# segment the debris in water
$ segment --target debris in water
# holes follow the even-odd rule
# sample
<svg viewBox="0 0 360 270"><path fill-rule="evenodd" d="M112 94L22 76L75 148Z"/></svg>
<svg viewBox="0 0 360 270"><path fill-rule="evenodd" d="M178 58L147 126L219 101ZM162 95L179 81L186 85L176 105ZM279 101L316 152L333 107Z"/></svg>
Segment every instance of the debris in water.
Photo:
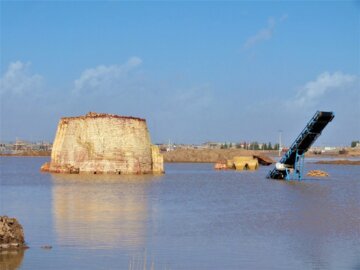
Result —
<svg viewBox="0 0 360 270"><path fill-rule="evenodd" d="M328 177L329 175L329 174L323 171L319 170L312 170L308 172L307 175L307 176L312 177Z"/></svg>

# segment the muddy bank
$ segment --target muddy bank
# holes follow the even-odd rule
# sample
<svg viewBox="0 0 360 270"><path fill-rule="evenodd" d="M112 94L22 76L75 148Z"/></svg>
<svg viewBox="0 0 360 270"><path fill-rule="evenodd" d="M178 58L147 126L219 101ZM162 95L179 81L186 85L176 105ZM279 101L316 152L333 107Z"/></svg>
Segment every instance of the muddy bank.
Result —
<svg viewBox="0 0 360 270"><path fill-rule="evenodd" d="M341 165L360 165L360 159L359 161L345 160L320 160L322 161L313 162L316 164L324 164Z"/></svg>
<svg viewBox="0 0 360 270"><path fill-rule="evenodd" d="M181 163L179 162L188 163L215 163L222 160L228 160L233 158L237 156L275 156L277 152L275 151L261 151L238 149L178 149L173 151L163 153L165 162L174 163ZM268 158L267 160L273 160Z"/></svg>
<svg viewBox="0 0 360 270"><path fill-rule="evenodd" d="M6 216L0 216L0 250L11 249L25 248L26 247L23 229L20 223L14 218L10 218Z"/></svg>

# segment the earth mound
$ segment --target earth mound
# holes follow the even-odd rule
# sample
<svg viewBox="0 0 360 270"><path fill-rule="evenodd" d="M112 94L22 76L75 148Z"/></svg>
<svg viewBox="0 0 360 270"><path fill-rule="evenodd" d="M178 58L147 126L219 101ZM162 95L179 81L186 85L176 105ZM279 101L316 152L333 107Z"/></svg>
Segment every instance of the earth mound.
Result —
<svg viewBox="0 0 360 270"><path fill-rule="evenodd" d="M26 247L24 235L23 228L16 218L12 218L5 216L0 216L0 250L5 249L22 248Z"/></svg>

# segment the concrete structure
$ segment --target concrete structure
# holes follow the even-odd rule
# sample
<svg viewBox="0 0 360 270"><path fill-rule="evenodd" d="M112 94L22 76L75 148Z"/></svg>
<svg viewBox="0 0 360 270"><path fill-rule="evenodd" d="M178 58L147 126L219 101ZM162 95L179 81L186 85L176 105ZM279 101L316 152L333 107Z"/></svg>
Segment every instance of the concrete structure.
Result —
<svg viewBox="0 0 360 270"><path fill-rule="evenodd" d="M43 165L42 170L46 171L62 173L91 173L95 174L100 173L129 174L163 173L163 158L156 146L151 145L150 138L145 119L107 114L94 113L90 112L84 116L76 117L66 117L61 119L59 123L51 154L51 163Z"/></svg>
<svg viewBox="0 0 360 270"><path fill-rule="evenodd" d="M227 167L231 169L242 170L254 170L258 169L259 163L258 164L258 159L253 157L254 156L236 156L229 160L227 160Z"/></svg>

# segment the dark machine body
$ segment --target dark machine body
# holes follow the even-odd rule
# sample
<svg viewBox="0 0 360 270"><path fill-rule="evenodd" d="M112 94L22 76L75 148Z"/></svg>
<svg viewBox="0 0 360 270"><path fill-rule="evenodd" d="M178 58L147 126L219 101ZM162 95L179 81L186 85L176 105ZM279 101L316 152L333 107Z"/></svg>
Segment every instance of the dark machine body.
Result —
<svg viewBox="0 0 360 270"><path fill-rule="evenodd" d="M286 153L281 159L279 163L284 167L280 169L276 167L268 173L267 178L276 179L285 179L289 180L292 174L297 180L301 180L302 176L302 170L304 154L306 153L311 146L321 134L321 133L326 126L334 117L333 112L317 111L297 138Z"/></svg>

